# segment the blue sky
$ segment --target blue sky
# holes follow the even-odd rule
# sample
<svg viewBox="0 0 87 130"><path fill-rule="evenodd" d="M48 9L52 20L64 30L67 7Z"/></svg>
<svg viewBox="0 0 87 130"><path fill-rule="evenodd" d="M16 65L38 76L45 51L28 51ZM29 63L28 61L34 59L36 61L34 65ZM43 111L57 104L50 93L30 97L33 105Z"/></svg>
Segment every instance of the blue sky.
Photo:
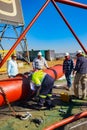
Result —
<svg viewBox="0 0 87 130"><path fill-rule="evenodd" d="M74 52L79 49L81 49L80 45L78 43L70 31L67 26L62 19L57 11L54 7L52 3L50 2L48 5L36 21L28 32L26 36L27 36L28 44L29 49L37 49L35 50L42 49L40 50L47 49L52 49L56 51L57 52ZM71 6L63 4L57 3L58 6L62 12L76 34L86 49L87 47L87 10ZM36 14L40 9L46 1L47 0L22 0L22 7L25 24L25 27L29 24ZM78 2L87 4L87 1L85 0L75 0Z"/></svg>
<svg viewBox="0 0 87 130"><path fill-rule="evenodd" d="M67 26L64 22L55 8L51 2L48 5L36 21L26 35L26 36L28 43L28 47L30 51L30 49L39 50L37 49L44 50L44 49L46 50L51 49L49 50L54 50L57 52L74 52L79 49L81 49L80 45L78 43L72 34ZM87 47L87 10L72 6L63 4L57 2L57 4L60 9L64 15L66 19L71 26L74 31L78 37L85 47L86 49ZM31 21L43 5L46 1L47 0L21 0L23 14L25 25L25 29L27 26ZM87 4L87 0L72 0L78 2Z"/></svg>

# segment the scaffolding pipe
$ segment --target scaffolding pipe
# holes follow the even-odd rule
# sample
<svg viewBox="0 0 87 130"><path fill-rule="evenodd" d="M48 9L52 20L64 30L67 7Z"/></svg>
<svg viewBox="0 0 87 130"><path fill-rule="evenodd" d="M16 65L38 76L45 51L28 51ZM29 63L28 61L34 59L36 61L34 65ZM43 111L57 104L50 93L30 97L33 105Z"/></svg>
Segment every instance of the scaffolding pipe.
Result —
<svg viewBox="0 0 87 130"><path fill-rule="evenodd" d="M87 117L87 111L84 111L84 112L71 116L62 120L63 121L57 122L55 123L50 126L43 129L44 130L51 130L58 129L60 127L75 121L80 119L84 117Z"/></svg>
<svg viewBox="0 0 87 130"><path fill-rule="evenodd" d="M45 3L36 15L30 23L19 37L12 47L6 55L2 60L0 63L0 69L9 57L10 55L11 57L11 53L12 54L14 50L20 42L24 37L34 23L40 15L45 8L48 4L50 1L51 0L47 0Z"/></svg>
<svg viewBox="0 0 87 130"><path fill-rule="evenodd" d="M70 5L73 6L85 9L87 9L87 5L86 4L78 3L80 2L75 2L71 0L55 0L53 1L57 2Z"/></svg>
<svg viewBox="0 0 87 130"><path fill-rule="evenodd" d="M56 4L57 3L53 0L51 0L54 6L64 21L72 33L75 38L78 42L79 44L87 55L87 51L77 36L74 31L71 27L67 20L66 19L63 14L60 10Z"/></svg>

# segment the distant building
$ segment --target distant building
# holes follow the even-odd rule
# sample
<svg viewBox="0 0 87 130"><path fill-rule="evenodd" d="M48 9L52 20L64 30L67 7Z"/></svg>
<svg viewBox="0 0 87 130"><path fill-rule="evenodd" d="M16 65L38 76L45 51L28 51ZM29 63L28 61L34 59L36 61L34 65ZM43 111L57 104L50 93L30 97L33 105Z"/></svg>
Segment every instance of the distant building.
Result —
<svg viewBox="0 0 87 130"><path fill-rule="evenodd" d="M55 50L34 50L33 49L29 51L29 60L32 62L34 58L38 57L37 56L37 53L40 51L41 51L43 58L44 56L46 60L50 61L57 60L63 58L64 58L65 54L66 53L55 53ZM24 60L25 57L26 59L26 52L19 51L17 55L18 59L23 60ZM70 53L71 58L75 58L75 53Z"/></svg>
<svg viewBox="0 0 87 130"><path fill-rule="evenodd" d="M46 50L45 53L45 58L50 61L55 60L55 51L53 50Z"/></svg>

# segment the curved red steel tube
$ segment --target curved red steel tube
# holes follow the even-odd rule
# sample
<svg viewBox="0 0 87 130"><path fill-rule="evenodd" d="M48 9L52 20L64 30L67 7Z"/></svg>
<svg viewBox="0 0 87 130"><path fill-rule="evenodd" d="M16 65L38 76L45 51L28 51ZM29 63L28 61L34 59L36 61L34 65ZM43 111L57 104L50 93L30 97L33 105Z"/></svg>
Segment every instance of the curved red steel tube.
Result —
<svg viewBox="0 0 87 130"><path fill-rule="evenodd" d="M66 19L61 11L56 4L55 0L51 0L54 6L64 21L68 27L75 38L79 44L86 54L87 54L87 50L83 45L80 40L77 36L72 28Z"/></svg>
<svg viewBox="0 0 87 130"><path fill-rule="evenodd" d="M21 99L24 98L29 95L31 96L30 93L31 95L29 83L28 79L24 76L20 75L21 76L17 76L17 77L4 80L0 80L0 86L3 90L9 102L13 102ZM5 103L6 105L6 102L4 98L4 94L0 91L0 106L4 105Z"/></svg>
<svg viewBox="0 0 87 130"><path fill-rule="evenodd" d="M85 9L87 9L87 5L85 4L84 4L70 0L55 0L53 1L57 2L70 5L73 6Z"/></svg>
<svg viewBox="0 0 87 130"><path fill-rule="evenodd" d="M50 69L45 69L44 71L55 79L55 80L58 79L63 76L62 65L58 65L60 64L56 65L52 67L48 68Z"/></svg>
<svg viewBox="0 0 87 130"><path fill-rule="evenodd" d="M0 80L0 86L3 90L9 102L13 102L27 97L31 98L34 94L34 91L31 90L28 78L26 75L18 74L20 75L18 75L14 78L2 80ZM63 76L62 65L57 65L55 66L54 66L48 69L44 70L45 72L51 76L56 79L61 78L59 77ZM5 99L3 95L2 91L0 91L0 106L4 105L5 103L6 105Z"/></svg>
<svg viewBox="0 0 87 130"><path fill-rule="evenodd" d="M84 111L84 112L74 115L62 120L63 121L57 122L55 123L50 126L43 129L44 130L53 130L67 124L77 120L79 119L87 116L87 111Z"/></svg>

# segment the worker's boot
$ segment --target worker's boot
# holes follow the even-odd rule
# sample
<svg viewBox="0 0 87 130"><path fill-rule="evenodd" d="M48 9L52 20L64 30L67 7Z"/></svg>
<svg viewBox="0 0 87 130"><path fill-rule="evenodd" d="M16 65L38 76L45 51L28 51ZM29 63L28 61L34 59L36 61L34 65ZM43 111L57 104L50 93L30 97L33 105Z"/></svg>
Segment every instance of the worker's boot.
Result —
<svg viewBox="0 0 87 130"><path fill-rule="evenodd" d="M41 110L43 106L44 105L35 104L34 106L33 104L33 109L37 110Z"/></svg>
<svg viewBox="0 0 87 130"><path fill-rule="evenodd" d="M43 108L44 106L45 99L43 98L39 98L39 101L38 101L35 109L39 110Z"/></svg>
<svg viewBox="0 0 87 130"><path fill-rule="evenodd" d="M51 109L56 106L54 104L53 105L51 99L52 98L48 97L46 99L45 106L48 107L46 108L50 110Z"/></svg>

